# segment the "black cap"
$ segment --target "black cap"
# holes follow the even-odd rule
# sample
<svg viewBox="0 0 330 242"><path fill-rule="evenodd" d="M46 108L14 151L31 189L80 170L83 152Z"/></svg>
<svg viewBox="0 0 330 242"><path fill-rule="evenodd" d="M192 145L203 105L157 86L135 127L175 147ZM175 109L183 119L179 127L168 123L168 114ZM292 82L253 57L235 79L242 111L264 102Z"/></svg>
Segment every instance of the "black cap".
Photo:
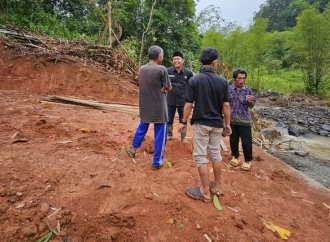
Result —
<svg viewBox="0 0 330 242"><path fill-rule="evenodd" d="M185 58L183 57L183 53L179 52L174 52L173 55L173 57L177 57L176 56L183 58L181 59Z"/></svg>

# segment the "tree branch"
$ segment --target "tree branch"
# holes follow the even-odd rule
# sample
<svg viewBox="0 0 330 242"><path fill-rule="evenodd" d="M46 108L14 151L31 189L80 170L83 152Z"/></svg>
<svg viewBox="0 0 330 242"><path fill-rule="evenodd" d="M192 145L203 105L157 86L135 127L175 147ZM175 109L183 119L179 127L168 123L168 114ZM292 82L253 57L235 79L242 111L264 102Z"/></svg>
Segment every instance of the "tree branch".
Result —
<svg viewBox="0 0 330 242"><path fill-rule="evenodd" d="M145 35L148 31L150 27L152 19L153 11L156 4L157 0L154 0L154 1L151 8L149 19L148 23L146 28L142 34L141 41L141 45L139 59L139 66L141 66L142 56L143 51L144 47L144 37Z"/></svg>

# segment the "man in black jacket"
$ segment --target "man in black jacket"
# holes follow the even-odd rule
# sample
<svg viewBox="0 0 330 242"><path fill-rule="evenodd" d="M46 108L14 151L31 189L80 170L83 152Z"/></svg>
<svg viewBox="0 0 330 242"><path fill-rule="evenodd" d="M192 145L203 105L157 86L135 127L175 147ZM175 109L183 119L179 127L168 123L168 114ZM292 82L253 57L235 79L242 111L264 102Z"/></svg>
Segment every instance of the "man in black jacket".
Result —
<svg viewBox="0 0 330 242"><path fill-rule="evenodd" d="M168 132L167 139L172 141L173 137L173 123L176 110L178 110L179 118L179 122L182 123L184 105L185 103L185 88L186 84L193 74L188 68L183 67L184 61L184 55L180 52L174 52L173 57L173 66L167 69L169 77L171 81L172 87L172 91L167 94L168 112L169 119L168 124ZM187 130L185 129L181 134L181 141L186 143L186 134Z"/></svg>

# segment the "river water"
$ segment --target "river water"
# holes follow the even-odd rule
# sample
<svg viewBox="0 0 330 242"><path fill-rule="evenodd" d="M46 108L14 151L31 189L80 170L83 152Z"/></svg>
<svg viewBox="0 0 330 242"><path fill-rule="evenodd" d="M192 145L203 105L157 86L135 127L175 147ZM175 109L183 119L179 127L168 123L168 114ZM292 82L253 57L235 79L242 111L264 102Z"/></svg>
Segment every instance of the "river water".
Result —
<svg viewBox="0 0 330 242"><path fill-rule="evenodd" d="M296 137L288 135L288 129L286 128L280 128L276 127L277 122L267 120L265 121L271 123L271 128L275 128L281 133L283 137L282 138L283 141L287 141L291 140L294 142L298 143L302 146L304 150L309 151L311 156L313 156L323 160L326 160L330 162L330 137L326 137L314 134L309 134L305 137L306 136L302 136Z"/></svg>

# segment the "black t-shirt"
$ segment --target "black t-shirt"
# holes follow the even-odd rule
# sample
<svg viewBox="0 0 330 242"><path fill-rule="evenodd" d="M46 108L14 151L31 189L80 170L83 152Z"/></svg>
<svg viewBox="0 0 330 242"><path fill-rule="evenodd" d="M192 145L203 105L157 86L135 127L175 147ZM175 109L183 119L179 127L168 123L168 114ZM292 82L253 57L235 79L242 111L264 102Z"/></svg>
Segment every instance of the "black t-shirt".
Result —
<svg viewBox="0 0 330 242"><path fill-rule="evenodd" d="M171 67L167 69L170 80L171 81L172 89L167 95L167 103L172 106L184 106L185 102L185 88L186 84L188 81L193 75L193 74L190 70L183 67L181 71L178 73L176 69L173 67Z"/></svg>
<svg viewBox="0 0 330 242"><path fill-rule="evenodd" d="M224 128L222 110L224 102L228 102L230 98L228 81L223 77L216 74L213 68L201 68L200 73L190 78L186 86L185 97L187 102L194 103L193 116L192 114L191 125L196 124L206 125L206 126Z"/></svg>

